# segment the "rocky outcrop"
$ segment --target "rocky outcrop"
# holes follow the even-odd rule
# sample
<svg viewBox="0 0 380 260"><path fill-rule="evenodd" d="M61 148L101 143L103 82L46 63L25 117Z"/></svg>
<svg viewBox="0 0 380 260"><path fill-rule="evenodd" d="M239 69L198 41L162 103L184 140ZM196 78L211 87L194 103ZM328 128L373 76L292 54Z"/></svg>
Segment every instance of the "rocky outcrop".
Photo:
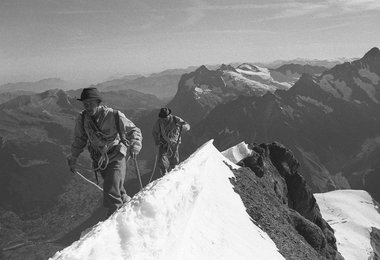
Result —
<svg viewBox="0 0 380 260"><path fill-rule="evenodd" d="M175 113L186 119L189 123L193 124L196 123L209 113L214 108L219 104L224 102L224 94L226 90L226 86L222 78L222 72L208 69L203 65L193 72L182 75L182 76L178 84L178 89L176 94L173 99L168 105Z"/></svg>
<svg viewBox="0 0 380 260"><path fill-rule="evenodd" d="M371 259L375 260L379 260L380 258L380 230L374 227L372 227L372 230L370 234L371 243L372 249L373 247L374 254Z"/></svg>
<svg viewBox="0 0 380 260"><path fill-rule="evenodd" d="M250 168L251 172L245 168L236 171L236 180L233 182L237 191L241 196L249 214L271 237L277 245L281 253L288 259L343 259L337 249L333 230L327 222L323 219L318 206L311 190L303 177L298 171L300 164L294 156L292 152L279 143L273 143L269 144L252 144L251 147L253 154L239 163L240 165ZM298 244L300 239L308 244L311 249L307 248L301 252Z"/></svg>

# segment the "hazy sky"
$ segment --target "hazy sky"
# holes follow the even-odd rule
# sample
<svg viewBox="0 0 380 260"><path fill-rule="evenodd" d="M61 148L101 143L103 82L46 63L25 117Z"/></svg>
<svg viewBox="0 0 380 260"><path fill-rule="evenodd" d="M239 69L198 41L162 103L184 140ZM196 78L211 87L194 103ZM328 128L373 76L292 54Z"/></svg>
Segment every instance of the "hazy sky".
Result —
<svg viewBox="0 0 380 260"><path fill-rule="evenodd" d="M145 73L156 72L170 68L181 68L193 65L224 63L239 61L270 61L278 59L307 58L315 58L360 57L373 46L380 47L380 0L318 0L308 1L264 0L78 0L0 0L0 84L23 80L37 80L49 77L57 77L67 80L77 80L82 79L97 83L114 74Z"/></svg>

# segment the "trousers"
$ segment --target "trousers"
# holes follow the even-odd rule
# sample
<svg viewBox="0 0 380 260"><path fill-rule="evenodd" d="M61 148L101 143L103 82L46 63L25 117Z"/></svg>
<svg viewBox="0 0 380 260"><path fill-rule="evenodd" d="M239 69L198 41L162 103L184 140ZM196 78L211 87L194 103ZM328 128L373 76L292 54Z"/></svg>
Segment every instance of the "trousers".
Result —
<svg viewBox="0 0 380 260"><path fill-rule="evenodd" d="M109 216L122 206L124 202L126 202L129 198L124 187L124 183L126 172L126 162L125 157L120 153L116 158L109 162L106 168L100 172L104 180L103 187L103 205L108 209L107 216Z"/></svg>
<svg viewBox="0 0 380 260"><path fill-rule="evenodd" d="M166 143L159 145L158 165L159 168L162 174L164 174L174 168L179 162L179 145L175 144L171 145L171 146Z"/></svg>

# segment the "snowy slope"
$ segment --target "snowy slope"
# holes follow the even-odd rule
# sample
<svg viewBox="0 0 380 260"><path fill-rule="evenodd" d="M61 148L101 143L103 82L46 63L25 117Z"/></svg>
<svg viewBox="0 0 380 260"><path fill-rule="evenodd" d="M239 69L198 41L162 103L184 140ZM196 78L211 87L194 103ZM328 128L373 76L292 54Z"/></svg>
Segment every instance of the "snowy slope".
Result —
<svg viewBox="0 0 380 260"><path fill-rule="evenodd" d="M335 236L337 240L337 244L338 250L346 260L372 259L374 253L370 241L371 226L380 229L380 215L378 211L378 208L374 203L371 197L366 191L358 190L337 190L326 193L314 194L321 211L323 218L331 225L335 232Z"/></svg>
<svg viewBox="0 0 380 260"><path fill-rule="evenodd" d="M245 158L252 155L252 150L250 149L249 148L247 143L243 142L240 143L222 152L222 155L234 163L237 163Z"/></svg>
<svg viewBox="0 0 380 260"><path fill-rule="evenodd" d="M273 92L278 89L282 89L287 90L292 86L286 82L281 82L274 80L269 69L245 63L240 65L233 71L229 70L225 70L223 74L223 78L228 88L249 91L254 93L259 92L263 94L267 92Z"/></svg>
<svg viewBox="0 0 380 260"><path fill-rule="evenodd" d="M79 240L60 252L56 253L51 259L175 259L284 259L279 253L273 241L258 227L251 221L248 215L239 195L235 193L229 179L234 175L226 164L231 162L222 155L209 141L201 147L190 157L165 176L149 185L133 197L131 201L105 221L100 223ZM239 150L244 151L244 145L240 144ZM229 150L230 155L239 153Z"/></svg>

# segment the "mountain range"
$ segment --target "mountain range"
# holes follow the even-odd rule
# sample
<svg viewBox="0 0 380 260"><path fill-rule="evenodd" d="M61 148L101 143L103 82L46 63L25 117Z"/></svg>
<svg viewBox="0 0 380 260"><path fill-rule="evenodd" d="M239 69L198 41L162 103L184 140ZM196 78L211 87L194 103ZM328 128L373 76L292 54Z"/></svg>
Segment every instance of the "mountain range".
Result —
<svg viewBox="0 0 380 260"><path fill-rule="evenodd" d="M9 92L23 91L27 91L37 93L45 91L52 89L60 89L64 90L75 89L81 87L76 84L72 83L56 78L50 78L46 79L40 80L36 82L24 82L10 83L4 84L0 86L0 93Z"/></svg>
<svg viewBox="0 0 380 260"><path fill-rule="evenodd" d="M223 64L218 67L211 67L210 69L203 65L192 72L183 74L178 84L178 88L176 94L167 105L172 109L174 113L180 116L194 126L197 124L216 108L221 105L226 104L226 105L242 96L247 97L261 97L267 93L272 93L278 90L286 90L290 88L294 82L298 80L304 71L312 75L318 75L323 68L309 65L298 65L294 66L293 64L285 65L277 71L248 63L243 63L235 66ZM157 119L158 109L142 117L138 118L137 123L142 129L144 136L144 147L148 148L142 150L143 158L150 159L155 156L150 152L154 150L153 140L151 136L151 130L153 123ZM188 154L193 151L195 146L189 145ZM197 139L199 137L194 136L189 138ZM290 69L291 74L287 73ZM194 141L198 144L200 142Z"/></svg>
<svg viewBox="0 0 380 260"><path fill-rule="evenodd" d="M164 100L168 100L172 98L177 88L178 82L181 76L184 72L184 70L170 70L159 73L152 74L148 76L126 77L119 78L97 84L92 85L100 90L107 91L132 90L136 90L148 94L152 94L159 98Z"/></svg>
<svg viewBox="0 0 380 260"><path fill-rule="evenodd" d="M290 148L301 162L302 171L314 190L320 192L340 188L354 188L367 190L378 200L380 199L378 191L374 184L379 178L379 163L375 158L379 155L380 111L379 100L380 96L380 52L378 48L373 48L360 59L338 65L318 75L303 74L299 80L288 90L277 90L273 93L269 92L261 97L253 96L241 96L231 102L217 106L192 129L192 144L187 143L186 147L190 150L209 138L215 138L215 144L220 150L243 140L262 142L278 141Z"/></svg>
<svg viewBox="0 0 380 260"><path fill-rule="evenodd" d="M296 64L290 63L292 64L285 64L277 68L269 70L271 71L271 73L272 77L276 80L282 82L287 82L291 84L291 86L298 81L302 74L307 73L305 74L314 75L318 75L327 70L327 68L322 66L313 66L308 64L304 65Z"/></svg>
<svg viewBox="0 0 380 260"><path fill-rule="evenodd" d="M215 70L210 70L203 66L200 67L192 73L184 74L178 84L178 90L173 99L169 102L168 106L178 113L182 115L191 123L195 123L204 117L217 106L228 102L235 99L239 96L261 96L268 92L273 92L278 89L286 89L291 88L289 84L275 81L272 77L268 69L245 63L240 65L236 68L228 65L223 65L219 68Z"/></svg>
<svg viewBox="0 0 380 260"><path fill-rule="evenodd" d="M143 130L144 142L139 161L144 172L149 171L154 157L154 148L151 131L154 122L157 118L158 108L164 105L165 100L174 113L191 123L192 130L184 135L180 153L183 158L189 155L204 142L214 138L216 148L223 150L244 140L251 143L270 143L275 141L284 145L291 150L300 163L300 171L313 192L323 192L340 188L366 189L377 201L380 197L377 187L380 166L377 159L380 154L379 93L380 57L378 48L373 48L361 58L332 67L302 66L291 64L271 69L254 64L222 65L211 69L201 66L192 71L168 71L148 77L136 77L114 80L96 85L101 90L106 104L121 110ZM0 170L0 218L8 223L5 232L1 232L0 240L9 242L26 241L38 252L46 256L45 246L50 254L63 245L51 245L45 241L56 240L97 214L101 198L97 190L89 189L87 184L68 173L65 158L71 141L74 118L82 108L81 103L76 100L82 90L66 90L53 89L40 93L19 93L11 91L24 88L6 86L2 92L7 95L0 105L0 161L7 162ZM86 177L93 179L87 156L82 156L80 164ZM6 243L2 242L0 247L5 247ZM16 96L8 96L10 91Z"/></svg>
<svg viewBox="0 0 380 260"><path fill-rule="evenodd" d="M342 58L328 59L310 59L300 58L289 60L277 60L269 62L257 63L258 65L272 69L274 69L287 64L297 64L302 65L319 66L329 68L331 68L337 65L347 62L351 62L358 59L359 58L354 58L340 57Z"/></svg>

